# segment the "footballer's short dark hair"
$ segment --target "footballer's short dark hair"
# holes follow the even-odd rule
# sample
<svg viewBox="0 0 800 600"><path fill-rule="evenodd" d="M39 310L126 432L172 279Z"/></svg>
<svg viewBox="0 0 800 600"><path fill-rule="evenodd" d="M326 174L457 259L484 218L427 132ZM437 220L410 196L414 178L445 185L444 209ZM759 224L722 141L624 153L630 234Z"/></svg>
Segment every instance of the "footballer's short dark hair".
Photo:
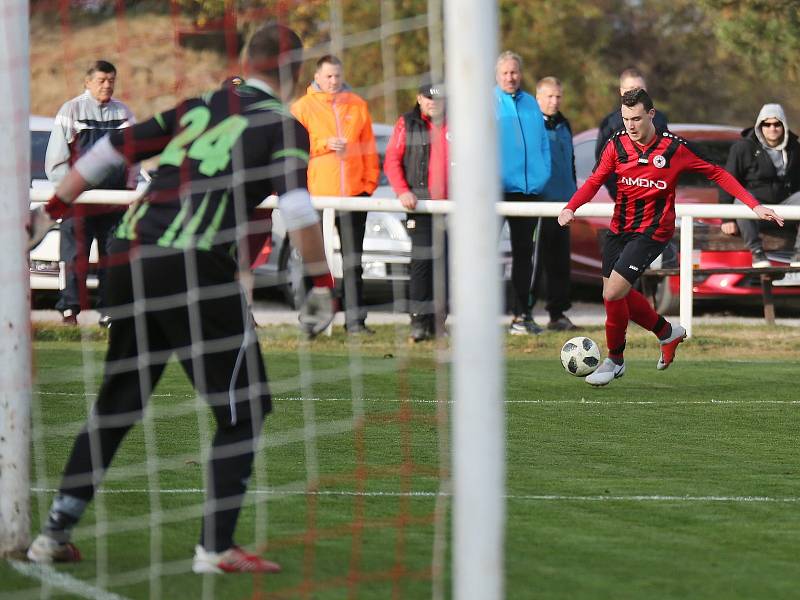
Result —
<svg viewBox="0 0 800 600"><path fill-rule="evenodd" d="M632 108L638 104L642 104L646 112L652 110L654 107L653 101L645 89L641 88L635 88L624 93L621 98L621 105Z"/></svg>
<svg viewBox="0 0 800 600"><path fill-rule="evenodd" d="M253 68L263 74L276 79L280 79L282 69L290 68L293 79L297 80L302 60L302 42L300 38L292 29L274 22L267 22L256 30L249 39L246 50L246 55Z"/></svg>
<svg viewBox="0 0 800 600"><path fill-rule="evenodd" d="M111 63L107 61L103 60L97 60L93 62L86 72L86 77L92 77L96 72L109 73L116 74L116 70L115 66Z"/></svg>

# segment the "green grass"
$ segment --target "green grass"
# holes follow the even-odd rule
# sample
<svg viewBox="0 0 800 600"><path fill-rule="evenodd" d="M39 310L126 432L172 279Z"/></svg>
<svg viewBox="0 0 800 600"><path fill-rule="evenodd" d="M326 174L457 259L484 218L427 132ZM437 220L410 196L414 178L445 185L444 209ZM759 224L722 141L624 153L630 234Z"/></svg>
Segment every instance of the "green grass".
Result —
<svg viewBox="0 0 800 600"><path fill-rule="evenodd" d="M796 379L800 332L788 328L706 327L680 349L677 363L666 372L656 372L657 347L651 335L630 332L627 376L600 390L564 373L557 359L563 333L507 341L507 480L506 589L508 598L564 599L679 598L796 598L800 577L796 560L800 549L800 408ZM449 437L449 425L437 423L437 400L449 374L432 343L408 347L401 333L387 327L359 346L348 348L340 334L305 346L288 327L263 329L262 342L276 398L274 413L267 420L264 450L250 489L274 492L251 494L239 524L237 540L246 545L267 528L270 546L265 554L282 562L284 573L270 578L236 577L203 578L186 573L197 533L201 495L193 492L148 495L146 489L189 490L202 487L202 457L206 442L196 431L213 423L176 365L169 367L148 411L147 427L137 426L123 445L106 480L105 489L132 492L100 494L75 535L85 562L57 567L59 571L125 597L198 598L431 598L435 495L440 488L440 434ZM83 346L74 341L38 341L35 350L39 394L36 399L35 487L54 488L73 437L86 413L84 365L100 366L103 354L102 334L93 331ZM320 496L303 494L308 471L303 427L310 409L315 415ZM39 582L0 562L0 597L39 597ZM159 464L147 479L144 444L147 430L156 440ZM303 402L297 372L305 360L312 366L311 402ZM34 494L33 519L38 524L52 494ZM151 503L157 499L165 524L151 529ZM153 550L165 564L161 576L150 571ZM363 419L354 420L353 394L363 398ZM108 533L96 537L95 521L98 514ZM57 340L56 334L41 330L38 339ZM450 598L449 566L445 566L445 588ZM586 332L600 342L603 332L593 329ZM350 381L353 364L364 373Z"/></svg>

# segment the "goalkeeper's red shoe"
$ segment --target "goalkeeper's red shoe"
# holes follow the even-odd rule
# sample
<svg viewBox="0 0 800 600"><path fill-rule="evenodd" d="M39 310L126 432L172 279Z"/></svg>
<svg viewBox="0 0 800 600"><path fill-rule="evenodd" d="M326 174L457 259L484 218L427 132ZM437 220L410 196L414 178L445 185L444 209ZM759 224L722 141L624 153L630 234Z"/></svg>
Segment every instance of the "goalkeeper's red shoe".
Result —
<svg viewBox="0 0 800 600"><path fill-rule="evenodd" d="M48 564L56 562L77 562L81 560L81 555L78 549L71 542L61 543L44 534L39 534L27 550L27 557L31 562Z"/></svg>
<svg viewBox="0 0 800 600"><path fill-rule="evenodd" d="M666 339L660 342L661 346L661 355L657 364L657 369L662 370L667 369L674 359L677 346L685 340L687 336L686 330L680 325L674 325L672 328L672 334Z"/></svg>
<svg viewBox="0 0 800 600"><path fill-rule="evenodd" d="M277 573L281 571L280 565L256 555L247 552L238 546L234 546L223 552L219 553L208 552L198 544L195 548L195 554L192 567L193 573L214 573L218 574L229 573Z"/></svg>

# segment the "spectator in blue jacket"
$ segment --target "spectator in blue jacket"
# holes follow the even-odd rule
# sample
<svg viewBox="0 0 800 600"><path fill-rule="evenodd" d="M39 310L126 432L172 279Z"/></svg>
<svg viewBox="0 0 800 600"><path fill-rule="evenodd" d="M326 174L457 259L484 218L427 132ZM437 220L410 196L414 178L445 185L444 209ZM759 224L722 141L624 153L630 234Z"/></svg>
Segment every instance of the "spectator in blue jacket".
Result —
<svg viewBox="0 0 800 600"><path fill-rule="evenodd" d="M539 218L534 253L534 296L545 296L547 300L546 309L551 317L547 329L563 331L577 328L564 313L571 307L570 296L571 275L570 270L570 229L559 226L556 218ZM563 89L561 82L555 77L550 76L538 80L536 87L536 100L543 114L545 127L550 142L551 174L541 194L545 201L567 202L577 190L571 125L560 111Z"/></svg>
<svg viewBox="0 0 800 600"><path fill-rule="evenodd" d="M501 153L501 167L504 201L528 202L540 200L542 191L550 176L550 143L545 127L542 113L534 97L520 89L522 77L522 63L520 55L505 50L497 59L496 66L495 108ZM532 295L534 236L538 219L534 217L507 218L510 232L512 260L513 318L508 331L514 335L528 335L541 333L541 329L534 321L532 315L533 299Z"/></svg>

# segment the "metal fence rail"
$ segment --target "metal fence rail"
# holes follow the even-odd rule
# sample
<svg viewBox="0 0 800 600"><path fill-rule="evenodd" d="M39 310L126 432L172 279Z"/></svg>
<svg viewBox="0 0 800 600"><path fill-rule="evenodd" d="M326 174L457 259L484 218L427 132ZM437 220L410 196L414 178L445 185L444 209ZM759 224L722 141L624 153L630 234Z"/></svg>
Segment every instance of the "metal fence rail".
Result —
<svg viewBox="0 0 800 600"><path fill-rule="evenodd" d="M680 242L680 321L691 337L693 315L692 264L694 218L755 219L756 215L745 205L699 204L687 204L677 203L676 208L676 224L682 231ZM323 225L327 251L332 254L333 210L400 212L406 212L399 200L384 198L361 198L322 196L311 198L315 207L323 211ZM523 216L556 217L564 207L564 203L556 202L502 202L497 204L497 216ZM127 204L141 197L140 192L93 190L83 194L77 201L88 204ZM579 208L575 217L611 217L613 213L613 203L590 203ZM453 210L454 203L446 200L419 201L415 213L446 214ZM785 220L800 220L800 206L768 205ZM43 189L31 189L30 202L44 202L52 195L51 191ZM259 206L263 208L277 208L277 197L268 197Z"/></svg>

